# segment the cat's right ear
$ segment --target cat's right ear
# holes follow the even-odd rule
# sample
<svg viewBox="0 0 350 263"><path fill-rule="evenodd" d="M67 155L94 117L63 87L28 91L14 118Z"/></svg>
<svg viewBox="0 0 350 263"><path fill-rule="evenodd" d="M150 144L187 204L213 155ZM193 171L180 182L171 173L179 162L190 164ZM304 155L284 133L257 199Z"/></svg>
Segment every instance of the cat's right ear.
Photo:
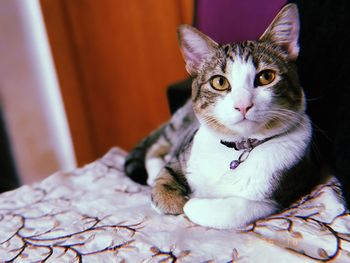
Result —
<svg viewBox="0 0 350 263"><path fill-rule="evenodd" d="M215 53L215 51L218 46L218 44L213 40L193 27L188 25L182 25L178 27L178 37L180 49L186 64L186 68L190 75L194 76L198 74L204 62L209 60Z"/></svg>

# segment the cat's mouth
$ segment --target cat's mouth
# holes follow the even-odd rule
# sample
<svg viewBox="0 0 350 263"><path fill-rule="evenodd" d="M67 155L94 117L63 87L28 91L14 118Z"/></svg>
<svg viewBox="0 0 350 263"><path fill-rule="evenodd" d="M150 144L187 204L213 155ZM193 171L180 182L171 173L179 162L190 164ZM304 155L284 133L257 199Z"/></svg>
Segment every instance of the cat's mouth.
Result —
<svg viewBox="0 0 350 263"><path fill-rule="evenodd" d="M238 124L254 123L257 124L259 123L255 120L250 118L247 118L247 116L243 116L245 117L241 117L243 118L235 123Z"/></svg>
<svg viewBox="0 0 350 263"><path fill-rule="evenodd" d="M243 119L235 123L238 124L242 124L251 122L249 119L245 118L243 118Z"/></svg>
<svg viewBox="0 0 350 263"><path fill-rule="evenodd" d="M236 132L240 133L244 132L243 133L255 132L257 127L260 127L261 125L260 123L255 120L248 118L245 117L241 119L234 122L227 126L231 129Z"/></svg>
<svg viewBox="0 0 350 263"><path fill-rule="evenodd" d="M244 116L241 121L251 121L245 116Z"/></svg>

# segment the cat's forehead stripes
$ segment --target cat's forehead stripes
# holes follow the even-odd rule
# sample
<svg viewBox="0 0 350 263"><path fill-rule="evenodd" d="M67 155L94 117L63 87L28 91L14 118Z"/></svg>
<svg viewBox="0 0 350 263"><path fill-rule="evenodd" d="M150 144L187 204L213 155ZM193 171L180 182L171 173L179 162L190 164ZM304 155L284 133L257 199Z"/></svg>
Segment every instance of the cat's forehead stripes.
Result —
<svg viewBox="0 0 350 263"><path fill-rule="evenodd" d="M228 44L223 46L223 50L225 55L224 61L225 59L225 67L222 73L226 73L227 68L229 64L236 61L237 59L242 62L243 61L248 62L249 60L254 61L252 58L253 58L254 43L251 41L244 41L244 42Z"/></svg>
<svg viewBox="0 0 350 263"><path fill-rule="evenodd" d="M270 65L270 66L275 64L277 68L283 69L284 67L283 63L280 61L284 61L283 52L277 47L269 45L265 45L260 43L256 41L245 41L237 43L233 43L222 46L222 48L224 55L223 59L225 64L225 69L221 66L223 73L226 73L226 68L230 61L233 62L237 59L248 62L250 60L251 60L256 69L262 68L266 65Z"/></svg>

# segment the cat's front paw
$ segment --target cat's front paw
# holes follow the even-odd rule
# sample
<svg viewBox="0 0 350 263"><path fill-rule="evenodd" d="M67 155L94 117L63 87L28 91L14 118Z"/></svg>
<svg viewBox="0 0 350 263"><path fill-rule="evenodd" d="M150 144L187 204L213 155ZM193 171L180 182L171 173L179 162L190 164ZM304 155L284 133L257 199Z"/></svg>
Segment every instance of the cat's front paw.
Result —
<svg viewBox="0 0 350 263"><path fill-rule="evenodd" d="M240 226L245 223L244 220L244 215L240 215L240 209L239 211L240 204L231 203L229 199L225 199L215 198L211 199L199 198L192 198L185 204L184 211L185 215L193 222L200 225L207 227L211 227L219 229L227 229L234 228Z"/></svg>
<svg viewBox="0 0 350 263"><path fill-rule="evenodd" d="M210 199L192 198L185 204L184 208L184 212L187 217L191 221L195 223L206 227L210 227L222 229L229 228L233 227L234 221L234 216L232 215L232 211L228 208L223 207L219 200L214 199Z"/></svg>
<svg viewBox="0 0 350 263"><path fill-rule="evenodd" d="M167 174L163 174L157 178L156 182L153 188L151 194L153 206L159 213L177 215L183 213L183 208L185 204L188 200L184 187L174 180L171 176Z"/></svg>
<svg viewBox="0 0 350 263"><path fill-rule="evenodd" d="M277 208L275 202L259 201L249 200L244 198L231 196L227 198L213 198L209 199L193 198L186 203L184 207L184 213L191 221L202 226L224 229L236 228L241 227L258 219L269 215L276 211Z"/></svg>

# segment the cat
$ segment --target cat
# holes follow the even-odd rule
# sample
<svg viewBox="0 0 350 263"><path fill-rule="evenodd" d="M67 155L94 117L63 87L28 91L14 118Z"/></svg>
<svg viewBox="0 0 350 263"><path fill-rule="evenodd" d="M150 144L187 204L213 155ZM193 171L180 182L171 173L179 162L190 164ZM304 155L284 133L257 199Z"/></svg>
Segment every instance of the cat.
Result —
<svg viewBox="0 0 350 263"><path fill-rule="evenodd" d="M136 181L141 173L152 188L151 198L153 207L161 213L175 215L184 213L192 222L207 227L222 229L237 228L269 215L287 206L307 192L318 182L309 159L310 142L312 135L312 126L309 118L305 112L306 107L305 96L300 84L295 62L298 56L299 17L295 3L284 6L266 30L258 40L221 45L191 26L183 25L178 28L179 45L188 71L193 78L191 99L173 115L172 119L142 141L128 156L125 163L125 172Z"/></svg>

